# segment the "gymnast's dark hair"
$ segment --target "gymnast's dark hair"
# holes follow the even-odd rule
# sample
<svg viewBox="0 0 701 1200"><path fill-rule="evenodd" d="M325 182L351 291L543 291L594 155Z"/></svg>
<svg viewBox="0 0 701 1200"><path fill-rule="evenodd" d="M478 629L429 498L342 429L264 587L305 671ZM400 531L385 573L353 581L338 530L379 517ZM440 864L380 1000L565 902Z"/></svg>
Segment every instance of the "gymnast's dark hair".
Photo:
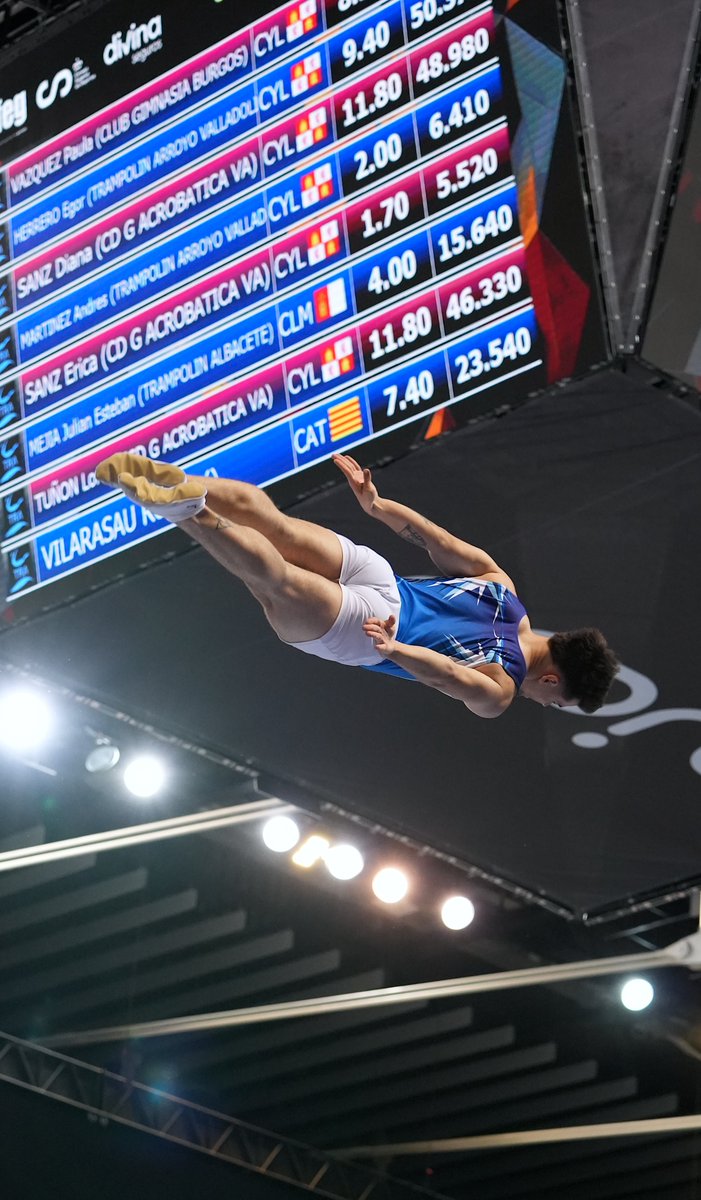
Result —
<svg viewBox="0 0 701 1200"><path fill-rule="evenodd" d="M580 708L587 713L593 713L603 704L614 678L620 667L619 661L601 632L595 628L584 628L572 631L555 633L549 639L551 657L563 676L564 688L568 697L577 701Z"/></svg>

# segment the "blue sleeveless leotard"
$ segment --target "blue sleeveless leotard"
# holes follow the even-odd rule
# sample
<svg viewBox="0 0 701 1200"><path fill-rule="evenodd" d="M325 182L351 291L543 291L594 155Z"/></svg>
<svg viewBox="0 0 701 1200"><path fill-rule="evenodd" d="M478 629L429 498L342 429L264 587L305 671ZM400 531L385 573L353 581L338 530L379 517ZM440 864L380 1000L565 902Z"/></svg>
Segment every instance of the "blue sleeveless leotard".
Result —
<svg viewBox="0 0 701 1200"><path fill-rule="evenodd" d="M467 667L473 667L488 663L496 663L506 671L519 689L527 673L527 668L518 639L518 625L527 612L518 598L502 584L471 578L421 578L411 579L395 576L401 599L397 640L406 644L422 646L438 652ZM388 658L366 668L414 679L412 675Z"/></svg>

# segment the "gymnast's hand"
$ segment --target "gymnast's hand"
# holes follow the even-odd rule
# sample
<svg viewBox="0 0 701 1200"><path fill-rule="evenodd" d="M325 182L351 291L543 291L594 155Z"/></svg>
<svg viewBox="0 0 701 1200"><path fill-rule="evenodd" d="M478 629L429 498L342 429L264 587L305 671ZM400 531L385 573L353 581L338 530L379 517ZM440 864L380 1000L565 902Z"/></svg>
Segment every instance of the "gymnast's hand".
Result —
<svg viewBox="0 0 701 1200"><path fill-rule="evenodd" d="M342 454L333 454L333 461L345 476L356 498L363 509L369 515L373 515L373 511L379 499L379 494L372 480L370 469L363 469L352 457Z"/></svg>
<svg viewBox="0 0 701 1200"><path fill-rule="evenodd" d="M397 648L398 644L395 636L396 622L395 617L391 616L384 620L374 616L363 623L363 628L368 637L372 639L375 645L375 649L384 657L390 656Z"/></svg>

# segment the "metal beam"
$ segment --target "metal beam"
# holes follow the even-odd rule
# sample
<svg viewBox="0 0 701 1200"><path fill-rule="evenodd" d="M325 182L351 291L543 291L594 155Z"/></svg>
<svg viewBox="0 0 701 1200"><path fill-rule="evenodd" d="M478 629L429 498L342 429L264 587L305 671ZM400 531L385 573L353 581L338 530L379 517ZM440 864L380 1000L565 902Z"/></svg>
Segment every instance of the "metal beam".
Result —
<svg viewBox="0 0 701 1200"><path fill-rule="evenodd" d="M78 913L82 910L144 890L148 884L148 870L142 866L134 870L70 891L63 892L59 895L14 910L0 917L0 937L44 923L58 917Z"/></svg>
<svg viewBox="0 0 701 1200"><path fill-rule="evenodd" d="M308 1095L296 1098L294 1105L279 1101L277 1087L268 1092L268 1101L253 1097L246 1110L250 1113L261 1107L270 1122L285 1121L285 1128L306 1127L314 1130L314 1139L326 1143L334 1138L345 1136L349 1113L363 1114L369 1118L368 1094L372 1095L372 1114L384 1108L389 1116L378 1123L382 1129L396 1124L395 1115L399 1109L413 1108L416 1097L430 1095L432 1112L437 1094L447 1088L481 1076L484 1064L493 1062L492 1052L512 1046L515 1040L514 1026L506 1025L469 1034L462 1039L450 1039L448 1043L406 1050L406 1075L399 1076L401 1057L394 1067L386 1068L384 1057L374 1056L363 1076L356 1084L339 1071L338 1093L330 1107L328 1095L315 1093L312 1086ZM376 1065L375 1077L368 1090L367 1081L370 1065ZM449 1066L438 1069L441 1058L450 1058L454 1048L454 1056ZM420 1054L425 1057L416 1067L413 1055ZM326 1134L329 1124L340 1131ZM436 1069L432 1069L431 1051L435 1057ZM371 1128L378 1127L373 1119Z"/></svg>
<svg viewBox="0 0 701 1200"><path fill-rule="evenodd" d="M65 879L85 871L92 870L96 864L96 855L87 853L80 857L65 861L34 867L30 871L13 873L7 872L0 879L0 899L38 888L61 879Z"/></svg>
<svg viewBox="0 0 701 1200"><path fill-rule="evenodd" d="M197 907L198 893L193 887L122 911L87 921L56 932L28 939L3 951L2 960L3 972L27 962L42 961L63 951L89 946L106 938L111 937L193 911Z"/></svg>
<svg viewBox="0 0 701 1200"><path fill-rule="evenodd" d="M51 862L88 853L97 853L177 836L203 832L256 819L272 811L279 813L288 811L294 807L274 798L267 798L225 808L208 810L182 816L79 837L0 853L0 872Z"/></svg>
<svg viewBox="0 0 701 1200"><path fill-rule="evenodd" d="M596 128L587 63L587 53L582 29L579 0L565 0L565 5L572 61L581 118L581 131L585 158L591 185L591 207L600 257L603 296L609 335L614 351L619 353L623 348L623 331L619 295L614 263L609 222L607 214Z"/></svg>
<svg viewBox="0 0 701 1200"><path fill-rule="evenodd" d="M692 103L694 63L697 59L701 37L701 0L694 0L694 6L671 110L670 117L654 199L652 204L645 243L640 258L640 266L624 351L630 355L639 351L644 333L643 320L649 309L653 280L653 267L661 249L665 210L669 207L675 174L680 166L680 130L684 122L685 112Z"/></svg>
<svg viewBox="0 0 701 1200"><path fill-rule="evenodd" d="M25 6L46 17L51 11L51 5L45 0L22 0L22 2Z"/></svg>
<svg viewBox="0 0 701 1200"><path fill-rule="evenodd" d="M701 1114L633 1121L623 1121L577 1126L557 1127L545 1129L514 1131L506 1133L427 1141L349 1147L333 1151L337 1154L347 1157L375 1157L382 1158L440 1153L445 1154L528 1145L656 1134L668 1134L701 1130Z"/></svg>
<svg viewBox="0 0 701 1200"><path fill-rule="evenodd" d="M236 1083L238 1087L246 1085L250 1104L255 1103L256 1089L265 1090L269 1098L271 1090L270 1080L275 1078L274 1093L276 1102L288 1102L305 1094L314 1086L316 1094L329 1089L365 1081L365 1071L373 1071L377 1055L395 1049L401 1050L422 1040L433 1039L432 1044L441 1047L446 1044L445 1035L461 1035L473 1022L473 1007L464 1006L441 1013L425 1015L396 1024L389 1028L385 1025L360 1033L348 1031L334 1039L333 1043L314 1047L304 1042L285 1054L261 1055L249 1066L236 1066ZM349 1075L341 1064L348 1059L356 1060L350 1069L353 1074ZM313 1085L304 1077L312 1074L315 1081ZM383 1055L383 1075L387 1060ZM450 1045L454 1045L455 1037L450 1036ZM279 1080L279 1075L292 1077Z"/></svg>
<svg viewBox="0 0 701 1200"><path fill-rule="evenodd" d="M0 1034L0 1079L115 1123L145 1132L331 1200L446 1200L437 1193L390 1177L373 1169L340 1160L332 1155L128 1079L116 1074L4 1034Z"/></svg>
<svg viewBox="0 0 701 1200"><path fill-rule="evenodd" d="M701 929L689 937L658 951L453 979L365 991L329 997L258 1006L241 1009L82 1031L59 1033L43 1040L46 1045L81 1045L117 1041L135 1037L144 1038L309 1016L352 1009L391 1006L418 999L429 1000L451 996L471 994L682 965L694 970L701 969Z"/></svg>
<svg viewBox="0 0 701 1200"><path fill-rule="evenodd" d="M239 933L245 928L246 912L238 910L146 936L141 936L135 941L97 953L72 956L69 961L33 973L24 971L19 978L2 984L2 1000L3 1006L15 1000L38 993L45 994L52 989L63 986L76 980L82 982L94 976L102 976L121 967L132 968L136 963L144 960L151 962L175 952L187 951L193 946L197 946Z"/></svg>
<svg viewBox="0 0 701 1200"><path fill-rule="evenodd" d="M56 1019L75 1020L75 1012L88 1011L129 1001L133 1003L145 995L156 994L175 985L216 975L227 974L230 989L233 985L230 975L235 972L239 983L246 978L241 967L284 955L294 949L294 932L288 929L276 931L243 941L229 942L193 955L181 956L174 961L169 957L165 964L142 970L135 974L120 972L118 976L57 998L52 1003L51 1010ZM183 1003L182 996L177 996L177 1004Z"/></svg>

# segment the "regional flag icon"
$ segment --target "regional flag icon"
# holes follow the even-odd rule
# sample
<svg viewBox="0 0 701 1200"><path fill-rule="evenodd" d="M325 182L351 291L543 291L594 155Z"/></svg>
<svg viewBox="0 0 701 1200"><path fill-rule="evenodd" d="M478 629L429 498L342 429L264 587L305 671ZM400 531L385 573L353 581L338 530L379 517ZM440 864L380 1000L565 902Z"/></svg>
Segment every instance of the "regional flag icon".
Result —
<svg viewBox="0 0 701 1200"><path fill-rule="evenodd" d="M334 191L331 163L323 163L312 171L304 175L301 182L301 202L303 208L308 208L331 197Z"/></svg>
<svg viewBox="0 0 701 1200"><path fill-rule="evenodd" d="M348 308L348 298L344 279L340 278L331 282L315 291L313 296L316 323L321 323L346 312Z"/></svg>
<svg viewBox="0 0 701 1200"><path fill-rule="evenodd" d="M295 6L289 13L287 17L287 24L286 35L288 42L294 41L302 36L311 32L318 27L317 0L305 0L300 4Z"/></svg>
<svg viewBox="0 0 701 1200"><path fill-rule="evenodd" d="M351 336L346 336L336 340L322 350L321 374L324 382L329 382L353 370L355 365L355 361L353 341Z"/></svg>
<svg viewBox="0 0 701 1200"><path fill-rule="evenodd" d="M363 431L363 419L360 399L357 395L330 407L327 412L331 441L336 442Z"/></svg>
<svg viewBox="0 0 701 1200"><path fill-rule="evenodd" d="M329 127L326 106L322 106L299 118L296 124L296 148L298 152L305 151L322 142L328 137Z"/></svg>
<svg viewBox="0 0 701 1200"><path fill-rule="evenodd" d="M331 220L325 222L320 226L310 231L307 238L307 248L308 264L316 265L338 254L341 248L340 235L340 228L338 220Z"/></svg>
<svg viewBox="0 0 701 1200"><path fill-rule="evenodd" d="M291 91L293 96L298 96L319 85L323 80L321 56L320 52L315 52L292 66L290 74L291 78Z"/></svg>

